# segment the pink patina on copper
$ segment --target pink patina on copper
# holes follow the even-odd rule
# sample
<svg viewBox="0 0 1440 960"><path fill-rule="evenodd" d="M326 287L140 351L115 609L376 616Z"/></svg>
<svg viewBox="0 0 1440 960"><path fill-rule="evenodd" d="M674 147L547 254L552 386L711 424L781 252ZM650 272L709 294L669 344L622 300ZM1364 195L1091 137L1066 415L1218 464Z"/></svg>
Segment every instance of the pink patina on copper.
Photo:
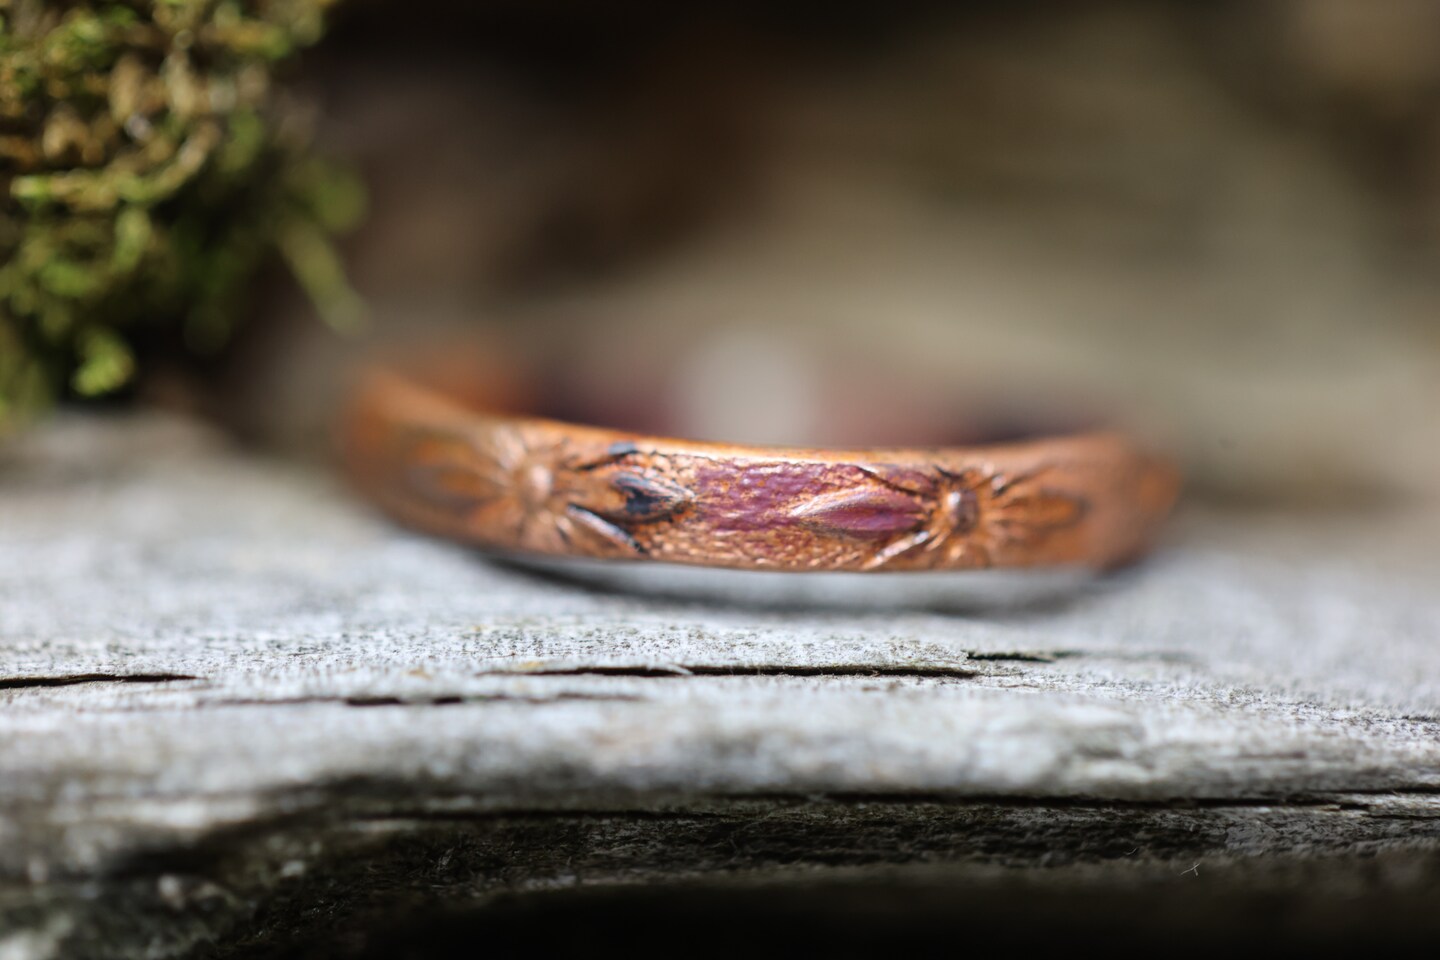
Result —
<svg viewBox="0 0 1440 960"><path fill-rule="evenodd" d="M393 514L415 526L493 549L548 555L661 560L689 564L785 570L915 570L1077 564L1106 568L1142 553L1175 500L1177 485L1175 470L1115 433L1091 433L987 446L930 449L826 450L734 446L645 436L536 418L503 416L472 408L390 373L376 372L358 386L345 422L345 452L352 472L364 489Z"/></svg>

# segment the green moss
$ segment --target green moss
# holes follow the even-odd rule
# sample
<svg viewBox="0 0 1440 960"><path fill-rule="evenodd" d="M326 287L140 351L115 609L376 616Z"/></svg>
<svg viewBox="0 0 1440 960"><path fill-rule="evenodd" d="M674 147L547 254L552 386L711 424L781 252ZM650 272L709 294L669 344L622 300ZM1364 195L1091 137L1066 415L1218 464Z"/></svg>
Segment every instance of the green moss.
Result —
<svg viewBox="0 0 1440 960"><path fill-rule="evenodd" d="M354 177L314 157L294 118L281 116L271 75L272 67L319 39L330 0L130 0L126 2L0 0L0 431L68 391L91 397L123 387L136 372L129 338L146 325L171 324L194 350L214 350L231 334L246 281L265 258L278 254L291 268L325 317L338 324L354 323L362 311L332 244L332 237L354 225L363 213L363 191Z"/></svg>

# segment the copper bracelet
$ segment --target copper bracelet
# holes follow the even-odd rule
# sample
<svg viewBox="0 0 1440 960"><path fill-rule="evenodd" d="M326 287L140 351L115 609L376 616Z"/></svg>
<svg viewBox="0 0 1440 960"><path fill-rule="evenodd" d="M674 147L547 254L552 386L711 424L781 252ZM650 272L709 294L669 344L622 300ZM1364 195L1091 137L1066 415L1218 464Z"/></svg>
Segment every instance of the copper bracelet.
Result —
<svg viewBox="0 0 1440 960"><path fill-rule="evenodd" d="M531 555L663 561L682 564L782 571L910 571L1070 565L1107 569L1143 554L1178 495L1176 470L1116 432L1084 432L1021 442L938 448L815 449L745 446L667 438L480 409L383 369L366 374L355 387L343 423L344 461L358 485L396 519L423 530L497 551Z"/></svg>

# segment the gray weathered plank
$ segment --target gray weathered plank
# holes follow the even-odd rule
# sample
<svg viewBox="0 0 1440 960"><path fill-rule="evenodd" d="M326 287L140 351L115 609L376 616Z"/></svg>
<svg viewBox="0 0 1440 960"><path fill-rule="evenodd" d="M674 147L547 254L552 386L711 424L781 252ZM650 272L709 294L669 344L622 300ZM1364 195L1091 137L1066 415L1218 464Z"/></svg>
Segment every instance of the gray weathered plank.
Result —
<svg viewBox="0 0 1440 960"><path fill-rule="evenodd" d="M1435 844L1440 836L1440 641L1440 511L1424 503L1377 512L1250 516L1194 506L1158 558L1136 570L1042 603L946 612L761 605L721 603L589 589L490 563L468 550L403 533L371 514L325 473L238 453L190 423L151 418L58 420L0 459L0 957L41 957L92 934L103 910L80 893L130 863L258 835L231 873L236 909L192 916L174 882L115 888L107 904L181 901L164 955L175 955L246 915L288 876L306 842L350 850L372 824L419 837L446 823L548 810L604 820L593 846L633 812L753 819L803 834L797 823L853 818L866 797L889 811L854 828L854 845L883 847L898 822L950 823L913 849L961 858L974 842L974 811L1017 802L1071 840L1051 844L1076 856L1096 826L1062 810L1078 801L1140 817L1143 856L1268 856ZM1003 834L1021 851L1039 821L1013 813ZM654 853L647 870L705 869ZM531 881L556 875L538 860Z"/></svg>

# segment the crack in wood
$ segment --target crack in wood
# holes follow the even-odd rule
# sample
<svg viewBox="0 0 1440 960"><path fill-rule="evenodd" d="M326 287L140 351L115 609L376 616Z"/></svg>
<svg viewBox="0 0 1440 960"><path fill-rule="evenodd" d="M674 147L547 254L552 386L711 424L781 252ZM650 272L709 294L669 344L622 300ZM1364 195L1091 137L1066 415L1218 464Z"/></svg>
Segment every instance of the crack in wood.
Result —
<svg viewBox="0 0 1440 960"><path fill-rule="evenodd" d="M508 694L455 695L430 698L405 698L393 696L353 697L343 698L342 703L352 707L419 706L446 706L493 702L518 702L538 705L564 701L639 702L647 699L641 696L622 694L591 694L575 692L562 692L547 696L523 696ZM326 700L337 700L341 698L314 698L303 702L320 702Z"/></svg>
<svg viewBox="0 0 1440 960"><path fill-rule="evenodd" d="M173 673L110 674L103 673L88 673L48 676L0 677L0 690L15 689L59 687L88 683L161 684L185 681L195 681L203 678L190 675Z"/></svg>
<svg viewBox="0 0 1440 960"><path fill-rule="evenodd" d="M1062 659L1077 657L1082 655L1079 651L1063 650L1031 652L1017 651L983 652L970 652L967 659L974 661L991 662L1052 663Z"/></svg>
<svg viewBox="0 0 1440 960"><path fill-rule="evenodd" d="M531 669L518 671L490 671L485 675L562 676L599 676L667 679L694 676L761 676L810 678L817 677L888 677L951 678L967 679L979 676L979 672L956 665L839 664L810 666L770 664L733 664L677 664L648 666L616 665L598 665Z"/></svg>
<svg viewBox="0 0 1440 960"><path fill-rule="evenodd" d="M440 707L497 702L508 702L541 705L559 702L580 701L619 702L643 702L646 698L633 694L586 693L566 691L550 695L527 696L503 693L463 694L406 697L390 695L359 696L308 696L273 698L254 697L217 699L206 702L201 706L282 706L316 704L332 704L364 708L391 707Z"/></svg>
<svg viewBox="0 0 1440 960"><path fill-rule="evenodd" d="M1360 813L1372 819L1440 820L1440 810L1399 813L1375 811L1370 805L1339 801L1333 796L1322 795L1282 797L1184 798L1135 799L1004 796L961 796L941 794L841 793L805 796L786 794L748 794L714 794L706 798L711 805L756 803L788 811L808 810L831 816L843 816L874 806L956 815L971 811L994 813L1002 811L1023 812L1065 811L1124 814L1200 814L1206 812L1301 811L1318 815ZM515 807L478 810L399 808L378 812L352 814L349 818L358 822L442 822L635 820L640 821L684 821L735 816L717 805L716 809L680 807L671 810L617 807L529 809Z"/></svg>

